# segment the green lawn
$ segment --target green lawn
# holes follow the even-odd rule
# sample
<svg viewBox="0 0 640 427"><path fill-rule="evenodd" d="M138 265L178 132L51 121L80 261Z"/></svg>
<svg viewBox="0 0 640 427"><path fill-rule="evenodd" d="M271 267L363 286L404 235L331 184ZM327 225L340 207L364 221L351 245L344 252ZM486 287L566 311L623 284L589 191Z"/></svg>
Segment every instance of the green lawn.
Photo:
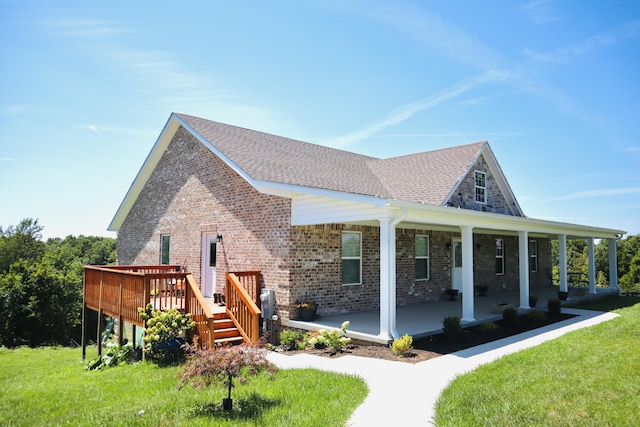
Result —
<svg viewBox="0 0 640 427"><path fill-rule="evenodd" d="M435 421L439 426L640 426L640 317L640 299L628 297L612 297L604 300L587 303L576 308L614 310L622 317L585 329L573 332L557 339L503 358L457 378L443 393L437 403Z"/></svg>
<svg viewBox="0 0 640 427"><path fill-rule="evenodd" d="M191 387L177 388L179 368L161 368L149 363L125 365L99 371L85 371L80 349L54 348L8 350L0 347L0 426L50 426L54 425L121 426L240 426L244 425L275 426L307 426L311 425L342 426L368 393L365 381L356 377L311 370L281 370L271 379L268 374L262 374L244 385L239 385L233 390L234 410L231 415L220 410L221 401L227 391L222 388L195 390Z"/></svg>

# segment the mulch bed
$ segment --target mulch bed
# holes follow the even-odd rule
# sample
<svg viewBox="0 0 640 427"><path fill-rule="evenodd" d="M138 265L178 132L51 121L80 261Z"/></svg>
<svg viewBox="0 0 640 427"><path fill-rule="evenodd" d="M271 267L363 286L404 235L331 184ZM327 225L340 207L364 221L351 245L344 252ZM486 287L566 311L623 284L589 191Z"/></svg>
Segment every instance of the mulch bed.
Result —
<svg viewBox="0 0 640 427"><path fill-rule="evenodd" d="M442 333L418 339L413 339L413 348L410 354L405 357L397 357L388 346L355 341L341 352L333 352L321 349L311 349L288 351L276 347L276 351L289 355L304 353L313 354L326 357L339 357L347 355L351 355L412 363L416 363L459 351L532 330L574 317L573 315L562 313L555 316L547 316L545 320L533 321L525 315L520 315L518 325L508 327L503 319L495 322L500 327L492 332L482 332L479 326L464 328L462 334L453 340L446 337Z"/></svg>

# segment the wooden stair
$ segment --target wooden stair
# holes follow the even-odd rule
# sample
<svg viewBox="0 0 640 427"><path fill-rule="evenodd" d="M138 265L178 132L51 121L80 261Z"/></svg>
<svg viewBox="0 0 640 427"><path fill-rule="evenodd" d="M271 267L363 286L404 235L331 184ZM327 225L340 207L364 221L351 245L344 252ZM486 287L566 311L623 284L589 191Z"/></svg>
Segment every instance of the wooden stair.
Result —
<svg viewBox="0 0 640 427"><path fill-rule="evenodd" d="M234 345L243 343L245 340L229 316L225 313L214 313L214 340L216 346L231 344Z"/></svg>

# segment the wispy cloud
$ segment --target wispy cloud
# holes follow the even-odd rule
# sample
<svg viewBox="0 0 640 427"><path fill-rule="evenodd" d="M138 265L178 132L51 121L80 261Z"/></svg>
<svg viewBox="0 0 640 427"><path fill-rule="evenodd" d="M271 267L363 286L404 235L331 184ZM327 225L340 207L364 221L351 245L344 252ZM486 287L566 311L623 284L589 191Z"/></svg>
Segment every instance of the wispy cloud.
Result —
<svg viewBox="0 0 640 427"><path fill-rule="evenodd" d="M535 0L524 6L524 10L534 24L545 24L552 22L559 21L563 19L556 13L553 2L550 0Z"/></svg>
<svg viewBox="0 0 640 427"><path fill-rule="evenodd" d="M558 197L542 200L542 202L552 202L568 200L587 199L615 196L623 195L640 193L640 187L630 187L628 188L616 188L610 189L592 190L573 193Z"/></svg>
<svg viewBox="0 0 640 427"><path fill-rule="evenodd" d="M83 37L89 37L111 35L125 33L129 31L111 20L66 20L62 21L49 22L48 26L52 28L56 34L60 36Z"/></svg>
<svg viewBox="0 0 640 427"><path fill-rule="evenodd" d="M14 158L0 157L0 161L15 161L16 159Z"/></svg>
<svg viewBox="0 0 640 427"><path fill-rule="evenodd" d="M488 72L473 77L443 91L431 96L409 104L404 105L393 110L389 114L378 121L350 134L325 141L323 145L342 149L350 146L358 142L371 137L381 132L387 128L398 124L409 119L415 114L421 111L438 106L443 103L459 96L477 86L486 83L505 79L507 74L499 72Z"/></svg>
<svg viewBox="0 0 640 427"><path fill-rule="evenodd" d="M573 58L590 52L604 46L615 45L623 42L629 39L640 37L640 20L633 20L623 25L598 34L589 38L582 43L560 48L553 52L549 53L545 53L535 52L527 48L523 49L524 53L533 59L538 61L559 63L566 62Z"/></svg>
<svg viewBox="0 0 640 427"><path fill-rule="evenodd" d="M12 104L0 104L0 114L5 114L10 115L17 114L21 114L26 112L28 108L26 105Z"/></svg>

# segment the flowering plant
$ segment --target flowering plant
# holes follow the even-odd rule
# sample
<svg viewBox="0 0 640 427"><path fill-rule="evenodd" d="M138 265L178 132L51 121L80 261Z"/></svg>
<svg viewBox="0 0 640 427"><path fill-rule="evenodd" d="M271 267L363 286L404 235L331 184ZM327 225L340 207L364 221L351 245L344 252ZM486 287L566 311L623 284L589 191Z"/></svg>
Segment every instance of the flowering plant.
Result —
<svg viewBox="0 0 640 427"><path fill-rule="evenodd" d="M342 322L341 329L334 329L329 331L322 329L311 335L313 336L306 342L311 346L317 349L328 348L335 352L340 351L345 347L351 343L351 339L346 336L346 332L349 325L349 321Z"/></svg>
<svg viewBox="0 0 640 427"><path fill-rule="evenodd" d="M304 302L299 302L295 304L295 308L299 308L298 309L302 308L315 309L317 306L317 304L313 302L307 301L302 301Z"/></svg>

